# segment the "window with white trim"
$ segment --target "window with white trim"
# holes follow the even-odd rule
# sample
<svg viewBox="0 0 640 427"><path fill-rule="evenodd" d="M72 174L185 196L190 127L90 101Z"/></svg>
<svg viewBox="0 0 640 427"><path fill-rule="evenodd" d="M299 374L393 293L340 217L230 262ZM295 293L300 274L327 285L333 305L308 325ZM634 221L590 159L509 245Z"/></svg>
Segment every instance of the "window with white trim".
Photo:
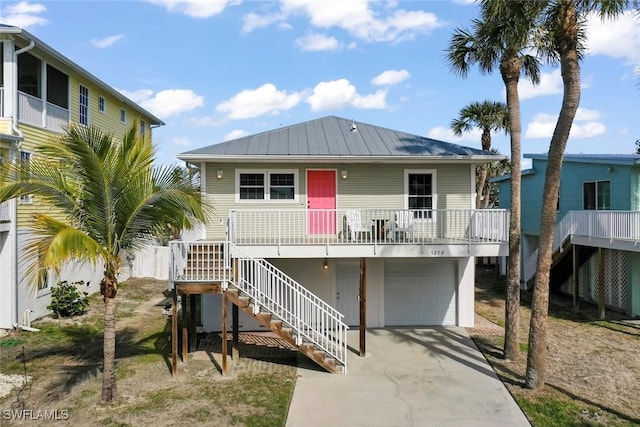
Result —
<svg viewBox="0 0 640 427"><path fill-rule="evenodd" d="M81 84L79 87L79 123L86 126L88 125L89 107L89 89Z"/></svg>
<svg viewBox="0 0 640 427"><path fill-rule="evenodd" d="M106 102L104 97L99 95L98 104L99 111L104 113L106 110Z"/></svg>
<svg viewBox="0 0 640 427"><path fill-rule="evenodd" d="M237 172L237 201L244 201L262 200L269 201L293 201L297 200L297 171L287 170L253 171L255 170L243 170Z"/></svg>
<svg viewBox="0 0 640 427"><path fill-rule="evenodd" d="M26 151L20 151L20 163L21 171L24 175L28 174L30 166L31 158L31 153ZM33 199L32 195L21 195L19 198L20 203L32 203Z"/></svg>
<svg viewBox="0 0 640 427"><path fill-rule="evenodd" d="M144 120L140 120L139 125L140 127L139 132L141 137L144 138L146 134L146 124Z"/></svg>
<svg viewBox="0 0 640 427"><path fill-rule="evenodd" d="M435 170L405 170L405 188L406 206L408 209L415 210L414 215L415 218L432 218L434 213L430 211L436 208L435 203Z"/></svg>
<svg viewBox="0 0 640 427"><path fill-rule="evenodd" d="M583 183L583 209L588 210L611 210L611 198L610 181L606 181L596 181Z"/></svg>
<svg viewBox="0 0 640 427"><path fill-rule="evenodd" d="M123 109L121 109L120 112L120 119L121 123L126 123L126 111Z"/></svg>

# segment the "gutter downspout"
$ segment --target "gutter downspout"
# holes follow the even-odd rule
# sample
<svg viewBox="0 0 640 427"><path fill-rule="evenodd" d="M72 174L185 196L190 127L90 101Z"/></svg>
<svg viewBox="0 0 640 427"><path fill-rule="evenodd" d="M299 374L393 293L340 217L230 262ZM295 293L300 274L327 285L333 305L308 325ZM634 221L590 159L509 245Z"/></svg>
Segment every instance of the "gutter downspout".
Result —
<svg viewBox="0 0 640 427"><path fill-rule="evenodd" d="M18 288L19 284L18 265L18 245L17 222L18 218L17 205L17 200L14 198L12 202L13 218L11 229L13 235L12 268L13 269L12 276L13 285L10 287L13 294L12 298L13 310L13 321L14 325L18 323ZM13 108L11 124L11 129L15 135L19 136L21 140L15 143L15 150L13 160L15 162L18 155L22 142L23 134L18 127L18 66L17 62L19 54L23 53L32 49L35 45L35 41L31 40L28 46L13 52L13 68L12 72L13 86Z"/></svg>

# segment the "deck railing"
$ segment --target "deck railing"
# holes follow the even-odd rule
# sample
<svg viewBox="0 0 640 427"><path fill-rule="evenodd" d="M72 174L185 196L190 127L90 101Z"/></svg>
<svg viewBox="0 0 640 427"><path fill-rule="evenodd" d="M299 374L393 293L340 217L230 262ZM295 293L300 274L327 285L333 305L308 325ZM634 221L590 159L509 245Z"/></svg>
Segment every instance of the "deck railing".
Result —
<svg viewBox="0 0 640 427"><path fill-rule="evenodd" d="M46 115L43 119L43 114L44 104L42 99L22 92L18 92L18 118L21 123L27 124L39 127L44 127L56 132L60 132L63 126L69 122L69 110L48 102L46 103L47 109Z"/></svg>
<svg viewBox="0 0 640 427"><path fill-rule="evenodd" d="M613 240L640 241L640 211L605 211L583 210L581 211L568 211L562 219L556 224L552 249L552 253L561 248L564 241L572 235L590 238ZM536 273L538 250L536 249L525 262L523 274L523 280L527 283Z"/></svg>
<svg viewBox="0 0 640 427"><path fill-rule="evenodd" d="M6 202L0 203L0 222L10 222L11 220L11 215L9 202L8 201Z"/></svg>
<svg viewBox="0 0 640 427"><path fill-rule="evenodd" d="M508 241L509 214L507 210L493 209L482 210L462 209L445 209L423 210L390 209L286 210L265 209L231 210L229 218L229 239L235 243L242 245L267 245L272 244L287 245L342 244L418 244L423 243L436 244L459 243L502 243Z"/></svg>
<svg viewBox="0 0 640 427"><path fill-rule="evenodd" d="M0 117L4 117L4 87L0 87Z"/></svg>
<svg viewBox="0 0 640 427"><path fill-rule="evenodd" d="M251 299L255 315L263 308L293 330L299 345L305 340L316 345L343 365L346 374L347 352L347 333L348 327L343 321L343 315L290 277L265 260L252 258L244 253L232 243L207 241L190 242L172 241L170 245L171 261L170 279L173 285L176 281L185 282L218 281L233 284ZM237 268L235 272L230 268L232 259L237 260Z"/></svg>

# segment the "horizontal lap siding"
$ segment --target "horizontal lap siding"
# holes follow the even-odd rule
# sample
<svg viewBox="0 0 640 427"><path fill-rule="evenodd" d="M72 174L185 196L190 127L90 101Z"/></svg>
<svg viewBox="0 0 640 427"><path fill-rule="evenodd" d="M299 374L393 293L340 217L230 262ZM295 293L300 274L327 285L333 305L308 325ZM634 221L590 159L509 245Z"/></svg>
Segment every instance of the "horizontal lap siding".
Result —
<svg viewBox="0 0 640 427"><path fill-rule="evenodd" d="M437 209L469 209L471 205L471 166L467 164L407 165L373 164L333 164L329 165L307 164L277 164L270 166L259 164L231 164L207 163L205 168L206 182L206 200L213 208L213 215L207 226L207 239L224 239L228 212L233 209L297 209L304 210L306 206L306 170L311 169L332 169L337 171L337 209L400 209L405 207L405 169L430 169L436 171L436 190L438 198ZM253 169L260 170L283 169L298 171L298 201L289 203L269 202L236 203L235 193L236 168L247 170ZM341 179L341 170L347 170L347 179ZM223 171L223 179L217 179L218 170Z"/></svg>

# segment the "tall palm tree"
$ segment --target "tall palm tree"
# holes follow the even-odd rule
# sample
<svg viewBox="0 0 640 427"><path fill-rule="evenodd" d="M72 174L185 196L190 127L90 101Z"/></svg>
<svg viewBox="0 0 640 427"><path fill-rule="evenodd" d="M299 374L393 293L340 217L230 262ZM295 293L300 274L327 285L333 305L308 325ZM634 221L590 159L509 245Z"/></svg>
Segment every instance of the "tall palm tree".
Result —
<svg viewBox="0 0 640 427"><path fill-rule="evenodd" d="M33 261L28 271L32 279L48 269L60 270L65 263L70 261L87 262L104 268L104 276L99 287L104 301L104 362L102 396L103 402L113 402L117 396L115 369L115 299L118 289L117 275L123 251L135 252L151 242L155 232L166 227L166 223L189 227L205 218L205 206L201 203L198 189L189 184L188 180L175 178L174 167L153 167L154 151L150 139L137 136L138 123L134 124L121 140L94 128L71 124L60 137L49 140L37 149L37 154L28 165L15 165L4 169L0 181L0 202L27 194L36 195L53 208L51 213L37 213L33 219L33 237L26 246L26 256Z"/></svg>
<svg viewBox="0 0 640 427"><path fill-rule="evenodd" d="M552 37L553 44L551 50L545 52L553 59L559 61L564 86L562 104L549 147L543 197L538 254L529 333L529 344L525 384L528 388L539 388L545 385L545 361L547 349L547 325L549 297L549 276L552 259L552 247L556 217L556 203L558 195L561 169L565 148L580 100L580 63L583 50L585 15L590 12L598 12L602 18L618 16L631 3L627 0L548 0L543 23L545 28Z"/></svg>
<svg viewBox="0 0 640 427"><path fill-rule="evenodd" d="M539 83L540 65L537 58L527 53L532 46L535 17L539 14L539 2L515 2L508 0L482 0L480 3L482 19L473 20L473 32L461 27L455 30L446 50L448 63L453 71L465 78L472 65L477 64L482 73L491 73L497 67L505 85L511 149L511 211L509 231L509 251L507 275L507 293L505 313L505 334L504 357L511 361L520 355L519 342L520 270L520 235L521 129L521 120L518 84L521 74L535 84Z"/></svg>
<svg viewBox="0 0 640 427"><path fill-rule="evenodd" d="M450 126L456 136L460 136L465 132L471 131L475 127L480 128L482 132L481 139L481 149L487 151L491 150L491 131L502 131L506 133L508 129L508 119L507 108L505 104L501 102L493 102L486 100L483 102L474 102L466 106L460 110L458 118L452 120ZM476 184L476 208L486 208L488 204L488 199L483 199L485 186L487 179L488 165L482 165L479 178Z"/></svg>

